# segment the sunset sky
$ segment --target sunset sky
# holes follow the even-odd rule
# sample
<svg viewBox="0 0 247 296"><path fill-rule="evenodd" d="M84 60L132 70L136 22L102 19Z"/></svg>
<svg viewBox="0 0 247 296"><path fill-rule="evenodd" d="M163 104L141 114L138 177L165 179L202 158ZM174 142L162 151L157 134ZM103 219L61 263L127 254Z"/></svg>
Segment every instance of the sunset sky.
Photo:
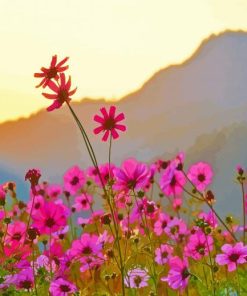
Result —
<svg viewBox="0 0 247 296"><path fill-rule="evenodd" d="M180 63L192 54L204 38L227 29L238 30L247 30L247 0L241 0L73 0L0 0L0 122L22 116L27 116L43 107L47 107L49 102L41 96L41 91L34 88L38 81L33 77L33 73L39 71L40 66L48 66L52 55L57 54L59 59L69 55L69 72L72 76L72 83L79 88L74 99L80 99L84 97L117 99L137 89L159 69L175 63Z"/></svg>

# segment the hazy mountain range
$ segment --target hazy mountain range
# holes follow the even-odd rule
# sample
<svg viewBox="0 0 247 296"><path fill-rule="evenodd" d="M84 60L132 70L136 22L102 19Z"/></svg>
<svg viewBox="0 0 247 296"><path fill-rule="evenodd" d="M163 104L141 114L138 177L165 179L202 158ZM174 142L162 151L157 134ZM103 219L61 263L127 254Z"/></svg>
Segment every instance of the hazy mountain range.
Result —
<svg viewBox="0 0 247 296"><path fill-rule="evenodd" d="M121 138L113 143L113 160L119 164L125 157L134 156L140 160L148 161L158 157L166 157L182 150L187 152L188 164L192 161L204 160L211 162L216 173L214 188L217 194L220 209L225 212L227 208L236 214L240 209L240 193L237 187L233 182L233 175L236 164L241 163L247 167L247 32L228 32L217 35L213 35L203 42L196 52L187 60L179 65L170 66L157 72L137 91L128 95L115 103L120 111L125 113L128 132L121 135ZM1 124L0 129L1 144L0 149L0 183L13 174L15 178L23 177L26 170L31 167L39 167L42 171L45 179L54 180L60 180L65 170L74 164L78 164L82 167L90 164L84 144L77 129L68 109L66 107L51 113L42 110L29 118ZM105 162L107 158L108 145L100 142L100 138L91 134L95 124L92 120L93 115L98 112L101 106L111 104L103 100L94 101L87 98L78 103L73 103L73 107L83 123L91 138L100 162Z"/></svg>

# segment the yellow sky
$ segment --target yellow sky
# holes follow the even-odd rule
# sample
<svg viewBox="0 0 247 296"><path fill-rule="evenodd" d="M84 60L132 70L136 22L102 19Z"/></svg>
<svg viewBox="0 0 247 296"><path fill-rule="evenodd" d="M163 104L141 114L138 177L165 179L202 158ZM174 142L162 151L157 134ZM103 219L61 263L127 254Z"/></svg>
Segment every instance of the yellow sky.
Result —
<svg viewBox="0 0 247 296"><path fill-rule="evenodd" d="M70 56L69 66L73 84L79 88L75 98L94 97L118 98L140 87L154 72L170 64L181 62L193 53L203 39L212 33L222 31L226 29L242 29L247 30L247 0L65 0L0 0L0 122L22 116L26 116L49 104L41 95L41 91L34 88L38 81L33 78L33 73L38 71L41 66L48 66L52 55L57 53L59 58Z"/></svg>

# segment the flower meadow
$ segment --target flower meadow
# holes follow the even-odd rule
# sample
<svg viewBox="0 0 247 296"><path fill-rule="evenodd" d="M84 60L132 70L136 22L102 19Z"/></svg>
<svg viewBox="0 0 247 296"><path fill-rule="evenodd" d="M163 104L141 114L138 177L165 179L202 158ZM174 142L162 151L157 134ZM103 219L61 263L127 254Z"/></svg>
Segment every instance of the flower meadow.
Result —
<svg viewBox="0 0 247 296"><path fill-rule="evenodd" d="M38 168L32 168L26 172L25 179L30 184L30 194L27 202L18 199L15 183L10 181L0 185L0 295L51 295L56 296L79 295L195 295L247 295L247 263L246 226L247 196L245 192L246 170L240 165L236 165L235 180L239 185L239 190L234 197L242 206L242 211L237 220L231 216L221 217L215 207L217 196L209 189L215 175L211 165L202 161L186 166L186 156L182 152L170 159L157 159L151 163L140 162L131 156L118 166L110 161L115 142L126 130L127 121L124 114L114 106L102 107L94 116L95 127L94 131L86 131L70 103L77 88L72 88L71 76L66 75L68 68L68 57L59 62L54 55L48 68L42 67L40 72L33 75L41 80L37 86L45 91L41 94L51 102L46 111L54 112L65 104L80 131L84 142L82 149L88 152L93 165L87 168L81 168L79 164L73 165L63 174L63 184L55 184L44 181L42 174ZM105 163L99 164L93 148L88 136L88 132L98 136L110 147ZM97 200L103 205L101 210L94 208Z"/></svg>

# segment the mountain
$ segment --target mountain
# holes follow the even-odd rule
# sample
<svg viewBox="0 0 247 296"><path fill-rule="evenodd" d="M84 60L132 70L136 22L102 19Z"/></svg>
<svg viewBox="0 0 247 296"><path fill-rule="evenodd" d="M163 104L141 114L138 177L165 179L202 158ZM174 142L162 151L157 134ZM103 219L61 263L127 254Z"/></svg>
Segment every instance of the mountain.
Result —
<svg viewBox="0 0 247 296"><path fill-rule="evenodd" d="M217 158L219 160L218 167L230 168L237 158L238 147L233 145L231 154L228 159L222 158L219 153L222 146L210 147L216 156L210 155L206 143L202 148L198 149L202 135L216 135L215 140L219 146L223 128L232 128L235 123L235 128L246 123L247 97L247 33L227 31L218 35L213 35L203 42L194 54L186 61L179 65L173 65L161 70L153 75L139 90L128 95L119 101L114 103L126 116L127 133L121 135L121 138L113 143L113 152L112 159L119 164L127 156L134 156L141 160L147 161L159 156L171 154L178 150L191 151L192 159L200 155L206 160ZM89 165L90 161L78 130L69 111L66 107L51 113L42 110L27 119L23 119L13 122L7 122L0 125L0 136L2 140L0 147L0 161L10 171L23 176L26 170L31 167L39 167L42 171L45 179L54 180L59 180L67 168L75 164L82 166ZM73 107L87 130L100 162L107 162L108 145L100 142L100 137L94 136L92 132L95 125L92 119L102 105L111 105L104 100L94 101L87 98L78 103L73 103ZM223 180L227 177L224 171L221 172ZM230 145L230 140L221 145ZM233 133L228 137L234 137Z"/></svg>

